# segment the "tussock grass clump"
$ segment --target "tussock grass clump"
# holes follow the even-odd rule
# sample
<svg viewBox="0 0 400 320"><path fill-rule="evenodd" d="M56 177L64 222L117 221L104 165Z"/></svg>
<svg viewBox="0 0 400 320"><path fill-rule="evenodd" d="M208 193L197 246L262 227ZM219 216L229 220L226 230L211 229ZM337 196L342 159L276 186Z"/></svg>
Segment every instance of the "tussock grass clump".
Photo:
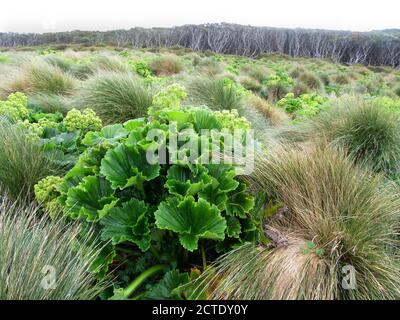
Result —
<svg viewBox="0 0 400 320"><path fill-rule="evenodd" d="M21 66L14 66L6 72L7 76L2 81L0 88L2 96L8 95L14 92L37 93L42 93L63 95L71 93L75 86L75 78L65 72L57 66L50 64L42 59L29 59L21 61Z"/></svg>
<svg viewBox="0 0 400 320"><path fill-rule="evenodd" d="M206 57L199 61L198 65L198 69L199 73L205 75L214 77L215 76L223 72L224 68L222 63L216 60L211 57Z"/></svg>
<svg viewBox="0 0 400 320"><path fill-rule="evenodd" d="M273 231L282 240L279 245L269 248L249 244L232 251L222 257L204 278L212 286L211 298L218 299L398 299L400 295L400 271L397 256L393 249L399 245L396 239L400 210L400 202L398 196L388 187L384 187L381 179L353 166L342 153L329 149L322 150L318 149L301 152L297 150L285 151L258 159L252 180L254 187L267 193L270 200L287 206L288 210L280 216L266 221L266 230ZM351 277L345 278L351 268Z"/></svg>
<svg viewBox="0 0 400 320"><path fill-rule="evenodd" d="M22 207L12 202L6 198L2 198L0 204L0 300L61 300L94 299L107 287L105 282L97 282L93 274L89 273L90 266L98 254L98 249L85 240L78 246L79 225L66 226L60 221L50 221L44 216L38 218L39 214L34 206Z"/></svg>
<svg viewBox="0 0 400 320"><path fill-rule="evenodd" d="M262 86L257 80L251 77L247 76L243 76L239 78L239 83L245 88L254 92L257 92L261 90Z"/></svg>
<svg viewBox="0 0 400 320"><path fill-rule="evenodd" d="M342 74L338 74L334 76L333 77L333 81L336 83L343 85L349 84L350 83L350 79L348 75L343 73Z"/></svg>
<svg viewBox="0 0 400 320"><path fill-rule="evenodd" d="M230 85L226 85L224 79L214 78L201 77L197 77L191 81L188 85L189 96L193 103L201 104L206 105L212 109L217 110L230 110L235 109L239 110L243 107L242 102L242 97L237 91L235 87Z"/></svg>
<svg viewBox="0 0 400 320"><path fill-rule="evenodd" d="M43 178L49 175L57 174L59 168L55 165L50 156L46 153L38 142L31 139L24 134L21 129L11 124L6 119L0 119L0 186L6 190L11 199L16 199L21 196L28 200L34 198L33 189L35 184Z"/></svg>
<svg viewBox="0 0 400 320"><path fill-rule="evenodd" d="M278 108L274 107L269 103L265 100L257 96L251 94L246 100L245 104L249 106L253 107L262 114L262 116L269 120L269 121L272 126L276 126L281 125L285 123L289 120L289 116L285 112Z"/></svg>
<svg viewBox="0 0 400 320"><path fill-rule="evenodd" d="M257 80L261 83L267 79L270 73L268 69L266 67L259 65L244 65L240 70L240 71L245 73L249 76Z"/></svg>
<svg viewBox="0 0 400 320"><path fill-rule="evenodd" d="M145 84L139 79L133 75L128 73L104 72L98 73L84 83L78 95L77 103L82 107L89 107L94 109L98 116L100 116L105 124L116 123L122 123L130 119L144 116L151 105L154 93L152 87Z"/></svg>
<svg viewBox="0 0 400 320"><path fill-rule="evenodd" d="M54 55L44 56L44 61L45 61L51 65L55 66L66 72L70 71L70 70L72 66L72 61L66 59L62 57Z"/></svg>
<svg viewBox="0 0 400 320"><path fill-rule="evenodd" d="M119 57L110 55L111 54L102 54L98 56L97 56L94 61L92 66L91 67L93 71L94 72L100 70L116 72L126 72L130 71L128 65L124 64Z"/></svg>
<svg viewBox="0 0 400 320"><path fill-rule="evenodd" d="M70 94L75 85L74 78L61 70L59 67L50 65L46 63L33 63L26 67L26 74L27 80L29 84L28 92L38 92L54 94Z"/></svg>
<svg viewBox="0 0 400 320"><path fill-rule="evenodd" d="M32 105L38 108L43 112L50 113L54 113L59 112L65 115L69 111L70 107L70 101L64 96L52 94L39 93L35 94L29 96L29 100Z"/></svg>
<svg viewBox="0 0 400 320"><path fill-rule="evenodd" d="M298 65L294 67L289 73L290 76L294 78L298 78L301 75L307 72L303 66L299 65Z"/></svg>
<svg viewBox="0 0 400 320"><path fill-rule="evenodd" d="M295 85L294 85L292 90L291 90L296 97L297 97L303 94L310 93L312 90L306 84L302 82L296 81Z"/></svg>
<svg viewBox="0 0 400 320"><path fill-rule="evenodd" d="M182 71L184 66L183 65L181 58L175 55L171 54L165 54L157 57L152 60L149 64L150 67L155 74L161 76L167 76L171 75L176 74Z"/></svg>
<svg viewBox="0 0 400 320"><path fill-rule="evenodd" d="M400 97L400 84L398 87L397 85L394 89L394 93L398 96Z"/></svg>
<svg viewBox="0 0 400 320"><path fill-rule="evenodd" d="M299 81L304 84L309 88L313 90L320 90L322 86L322 83L320 79L312 73L310 72L304 72L298 76L298 81Z"/></svg>
<svg viewBox="0 0 400 320"><path fill-rule="evenodd" d="M382 171L389 171L398 166L400 159L400 119L398 115L386 109L374 101L366 101L362 97L354 96L344 96L331 103L332 106L313 120L312 125L313 134L320 143L330 145L344 149L353 160L357 162L367 164L375 170Z"/></svg>

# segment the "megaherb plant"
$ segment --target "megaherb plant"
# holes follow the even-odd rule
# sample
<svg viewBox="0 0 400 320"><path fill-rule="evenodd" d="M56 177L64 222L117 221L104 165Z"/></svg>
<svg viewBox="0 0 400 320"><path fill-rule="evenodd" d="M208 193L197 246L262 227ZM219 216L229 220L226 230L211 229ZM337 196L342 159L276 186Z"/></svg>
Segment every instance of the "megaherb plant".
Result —
<svg viewBox="0 0 400 320"><path fill-rule="evenodd" d="M293 93L287 93L285 97L278 101L277 105L282 108L294 118L299 119L304 119L311 118L315 116L322 110L323 106L327 99L315 93L309 94L303 94L296 98Z"/></svg>
<svg viewBox="0 0 400 320"><path fill-rule="evenodd" d="M206 267L208 259L213 259L219 253L241 243L252 240L258 236L259 222L253 215L254 198L247 190L247 184L237 179L236 164L212 163L208 161L216 146L223 152L227 147L227 141L212 138L221 130L248 129L249 123L232 112L215 112L205 108L180 107L179 103L185 96L182 88L174 84L157 95L147 117L127 121L123 124L108 125L97 132L88 132L82 142L87 146L74 167L62 178L48 177L36 186L37 198L49 212L55 208L62 208L65 217L79 220L96 228L102 240L110 243L103 255L103 264L96 270L103 275L110 264L119 264L119 270L132 269L134 275L140 270L146 272L138 277L143 280L155 273L166 269L158 264L167 264L167 269L186 271L192 266L201 264ZM139 285L141 280L135 280L131 285L116 292L116 297L128 297ZM253 142L244 134L239 141L244 146ZM187 279L188 275L184 274L180 277L178 272L177 278Z"/></svg>

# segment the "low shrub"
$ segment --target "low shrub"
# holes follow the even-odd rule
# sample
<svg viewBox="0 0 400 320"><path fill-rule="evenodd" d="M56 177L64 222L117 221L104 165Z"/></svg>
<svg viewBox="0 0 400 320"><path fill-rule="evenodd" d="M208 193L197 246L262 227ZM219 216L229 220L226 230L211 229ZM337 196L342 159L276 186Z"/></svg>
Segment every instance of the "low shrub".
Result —
<svg viewBox="0 0 400 320"><path fill-rule="evenodd" d="M322 85L321 81L317 76L310 72L305 72L298 76L298 81L299 81L304 84L310 89L313 90L317 90L317 91L321 89Z"/></svg>
<svg viewBox="0 0 400 320"><path fill-rule="evenodd" d="M251 77L245 76L239 78L239 82L245 89L250 90L254 92L259 92L257 91L261 90L262 86L257 80Z"/></svg>

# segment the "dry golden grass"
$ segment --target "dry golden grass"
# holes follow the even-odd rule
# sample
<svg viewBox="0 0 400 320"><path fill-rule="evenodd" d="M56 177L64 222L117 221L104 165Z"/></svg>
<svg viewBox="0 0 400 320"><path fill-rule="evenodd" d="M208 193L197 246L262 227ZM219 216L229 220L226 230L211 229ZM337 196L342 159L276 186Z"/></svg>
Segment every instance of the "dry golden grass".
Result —
<svg viewBox="0 0 400 320"><path fill-rule="evenodd" d="M269 119L271 125L276 126L280 125L288 121L289 120L289 116L283 111L277 108L272 106L265 100L257 96L253 95L248 98L248 103L245 103L249 105L250 105L260 112L265 118Z"/></svg>

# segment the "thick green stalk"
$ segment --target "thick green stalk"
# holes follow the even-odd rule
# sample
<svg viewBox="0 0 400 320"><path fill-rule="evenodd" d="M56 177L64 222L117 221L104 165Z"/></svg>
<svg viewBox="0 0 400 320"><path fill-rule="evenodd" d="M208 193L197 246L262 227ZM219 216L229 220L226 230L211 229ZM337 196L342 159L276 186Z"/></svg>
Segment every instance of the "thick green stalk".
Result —
<svg viewBox="0 0 400 320"><path fill-rule="evenodd" d="M156 265L144 271L137 277L133 280L129 286L124 289L122 294L125 298L129 298L129 297L146 279L152 275L163 270L168 266L165 265Z"/></svg>

